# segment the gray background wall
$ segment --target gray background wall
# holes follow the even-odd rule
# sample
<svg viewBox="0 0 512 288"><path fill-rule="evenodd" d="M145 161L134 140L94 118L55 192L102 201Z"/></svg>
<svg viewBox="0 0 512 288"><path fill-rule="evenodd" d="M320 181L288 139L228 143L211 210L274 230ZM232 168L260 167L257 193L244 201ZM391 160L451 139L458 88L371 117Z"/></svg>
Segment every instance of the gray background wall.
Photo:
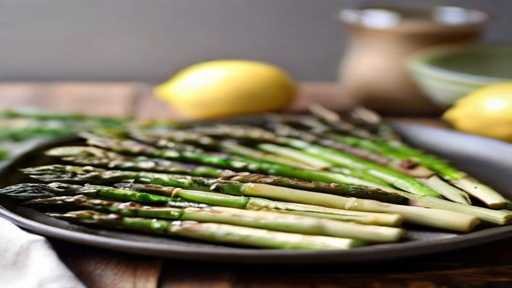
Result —
<svg viewBox="0 0 512 288"><path fill-rule="evenodd" d="M128 80L161 81L180 68L199 61L218 58L247 58L273 62L288 69L294 77L303 80L335 80L338 59L347 38L336 19L338 10L345 7L353 7L368 1L309 0L109 0L0 0L0 81L93 80ZM442 3L483 9L494 16L487 39L498 41L512 40L512 1L402 1L385 2L430 5Z"/></svg>

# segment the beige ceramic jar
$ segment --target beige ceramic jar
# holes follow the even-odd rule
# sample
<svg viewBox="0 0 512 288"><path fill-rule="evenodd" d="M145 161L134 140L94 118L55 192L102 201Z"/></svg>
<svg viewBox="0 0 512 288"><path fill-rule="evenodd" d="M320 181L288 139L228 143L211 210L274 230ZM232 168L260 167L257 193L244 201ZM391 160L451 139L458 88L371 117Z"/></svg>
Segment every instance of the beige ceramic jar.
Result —
<svg viewBox="0 0 512 288"><path fill-rule="evenodd" d="M406 64L409 56L416 51L435 45L454 44L463 44L476 41L479 37L488 16L480 11L471 10L455 7L438 7L431 9L402 9L386 7L369 7L360 9L349 9L340 11L340 18L346 29L350 34L350 41L340 65L339 72L343 96L349 98L354 102L377 110L382 113L395 114L419 114L432 113L436 111L435 106L421 94L406 69Z"/></svg>

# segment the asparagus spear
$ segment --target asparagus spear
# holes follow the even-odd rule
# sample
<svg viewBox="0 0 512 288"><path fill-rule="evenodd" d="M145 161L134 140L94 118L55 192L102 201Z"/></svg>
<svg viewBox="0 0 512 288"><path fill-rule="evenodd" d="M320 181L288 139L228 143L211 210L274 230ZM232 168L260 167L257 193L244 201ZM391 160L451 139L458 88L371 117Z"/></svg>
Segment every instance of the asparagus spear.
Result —
<svg viewBox="0 0 512 288"><path fill-rule="evenodd" d="M397 158L402 159L410 159L415 161L426 167L431 169L452 184L479 199L491 208L504 208L507 204L508 200L488 186L469 176L465 173L448 164L448 163L431 154L424 153L423 151L413 148L402 142L398 134L394 133L392 127L386 124L377 114L370 110L362 108L359 108L350 113L351 118L372 128L377 131L377 135L379 139L373 139L373 146L376 151L383 150ZM352 133L350 134L358 136Z"/></svg>
<svg viewBox="0 0 512 288"><path fill-rule="evenodd" d="M333 130L349 134L356 137L342 136L330 133L328 137L344 144L350 145L355 148L362 148L372 152L379 153L397 161L403 160L413 163L420 163L425 167L432 168L428 165L424 165L425 163L404 155L391 146L405 147L401 149L409 150L407 146L401 142L398 136L389 125L385 124L377 114L364 108L359 108L350 113L353 121L366 124L367 128L373 129L374 134L369 130L361 129L368 132L373 137L361 137L361 133L355 133L353 129L342 131L337 128L336 124L345 125L347 122L342 119L337 114L322 107L316 107L314 114L321 119L328 123ZM449 199L456 202L467 204L471 203L469 197L465 192L447 184L432 173L427 177L423 177L418 180L427 186L439 192L444 196ZM436 163L435 166L453 175L455 171L448 171L447 167L442 163ZM475 194L489 194L489 187L483 187ZM379 139L380 136L385 137L386 140ZM457 187L462 188L460 184Z"/></svg>
<svg viewBox="0 0 512 288"><path fill-rule="evenodd" d="M76 196L65 196L32 200L25 204L35 206L53 206L76 207L110 213L115 213L123 216L191 221L230 224L240 226L303 234L320 235L344 238L354 238L374 242L396 242L403 236L404 230L397 228L358 224L311 217L262 211L254 211L223 207L199 207L181 208L144 206L134 202L118 202L89 198L83 195Z"/></svg>
<svg viewBox="0 0 512 288"><path fill-rule="evenodd" d="M258 150L252 149L248 147L240 145L235 142L231 141L223 141L220 145L223 150L229 153L245 157L262 160L267 162L286 165L297 168L302 169L317 169L317 164L319 163L314 163L302 161L289 157L283 157L279 155L262 152Z"/></svg>
<svg viewBox="0 0 512 288"><path fill-rule="evenodd" d="M63 181L72 182L111 183L132 180L145 183L156 184L192 189L207 189L218 180L192 176L138 171L106 170L89 166L49 165L23 169L22 171L34 178L43 181ZM329 193L353 197L358 195L360 198L379 199L392 203L406 203L408 198L396 192L390 193L378 189L363 187L354 187L341 184L303 181L284 177L246 173L234 173L230 171L225 171L220 174L217 179L248 183L259 183L298 188L305 190L323 191Z"/></svg>
<svg viewBox="0 0 512 288"><path fill-rule="evenodd" d="M266 151L271 153L265 153L239 144L233 141L216 141L210 138L209 148L219 149L227 153L247 157L253 160L264 161L277 164L281 164L296 168L321 170L328 168L332 171L368 181L372 183L382 185L379 187L388 186L387 183L363 171L358 171L346 168L338 169L326 161L313 157L298 151L285 151L286 147L281 147L271 144L267 147L260 147L260 150ZM152 144L161 148L172 148L175 139L182 140L184 136L175 136L174 133L178 133L178 135L182 135L184 131L174 131L162 132L155 134L138 131L133 133L135 138L145 143ZM238 137L244 137L244 133L249 132L249 138L257 138L261 136L266 139L273 139L272 142L279 142L283 140L264 130L260 130L250 127L246 129L237 126L219 125L213 128L213 134L219 134L221 133L234 134ZM196 132L192 132L192 135L188 139L188 143L195 139L200 139L207 136L202 136ZM170 145L166 144L167 139L171 139ZM237 131L237 129L243 129L243 131ZM236 130L230 131L231 127Z"/></svg>
<svg viewBox="0 0 512 288"><path fill-rule="evenodd" d="M366 224L390 226L396 226L400 225L402 221L402 217L396 214L364 212L330 208L321 206L275 201L255 197L224 195L220 196L216 193L206 192L196 192L193 194L189 193L182 196L189 200L198 201L215 205L220 205L224 204L218 199L226 198L233 201L239 205L231 207L262 211L275 211L281 213L285 213L344 221ZM123 183L117 183L116 187L126 188L131 190L169 196L176 196L176 192L175 188L151 184Z"/></svg>
<svg viewBox="0 0 512 288"><path fill-rule="evenodd" d="M141 179L147 183L156 183L174 186L190 180L182 180L179 183L175 175L156 173L145 173L122 171L116 171L104 170L91 167L79 167L54 165L52 166L45 166L27 169L26 171L31 174L42 180L53 181L67 181L71 180L84 181L105 181L110 182L133 179ZM483 220L502 225L508 222L510 218L510 211L495 211L483 208L466 205L450 205L453 203L446 201L433 199L430 197L417 197L412 194L394 191L404 197L413 200L420 206L457 211L478 217ZM329 193L345 195L349 195L337 190L337 184L327 184L316 182L308 182L281 177L244 173L226 173L221 179L248 183L252 182L299 188L305 190L323 191ZM375 195L370 194L367 198L371 198ZM197 183L194 185L204 185L204 183ZM392 197L383 200L396 199ZM190 179L186 175L184 179ZM186 186L189 188L194 186Z"/></svg>
<svg viewBox="0 0 512 288"><path fill-rule="evenodd" d="M0 148L0 160L4 160L8 158L9 156L9 152L7 150Z"/></svg>
<svg viewBox="0 0 512 288"><path fill-rule="evenodd" d="M23 141L31 138L40 137L60 137L67 136L72 134L77 130L70 127L58 127L36 126L32 126L30 127L11 127L1 128L0 133L0 140Z"/></svg>
<svg viewBox="0 0 512 288"><path fill-rule="evenodd" d="M340 209L375 212L394 213L403 216L405 221L431 227L464 232L470 231L479 222L477 217L450 211L443 210L384 203L374 200L350 198L340 196L283 187L273 186L265 184L249 183L241 185L234 183L219 183L215 189L224 193L232 193L236 192L247 196L254 196L279 200L316 205Z"/></svg>
<svg viewBox="0 0 512 288"><path fill-rule="evenodd" d="M332 164L339 165L362 171L381 179L397 187L409 192L424 195L437 196L440 194L419 181L400 172L378 164L362 159L351 154L336 150L315 145L296 139L279 137L267 131L255 128L251 129L235 129L231 132L227 127L224 131L224 136L252 139L259 141L266 141L270 139L274 142L284 143L294 148L299 149L308 154L313 155Z"/></svg>
<svg viewBox="0 0 512 288"><path fill-rule="evenodd" d="M334 130L339 131L343 133L349 133L358 137L363 138L373 138L373 135L366 130L360 128L355 126L351 123L343 119L336 113L327 109L322 106L318 105L312 105L309 110L312 114L317 117L321 120L329 124Z"/></svg>
<svg viewBox="0 0 512 288"><path fill-rule="evenodd" d="M324 160L333 164L346 166L352 170L357 171L356 177L339 175L340 174L318 171L306 171L308 175L300 175L303 171L299 171L295 170L293 174L289 174L290 169L280 170L283 166L271 168L269 167L272 172L280 171L278 175L305 179L339 183L340 180L346 183L370 186L386 190L386 186L376 182L375 178L392 184L407 191L424 195L438 196L439 194L423 183L389 168L358 158L346 153L328 149L319 146L315 146L303 141L289 138L280 137L262 129L252 128L239 129L235 126L224 125L217 129L217 135L260 141L261 139L275 143L286 143L286 145L301 149L305 156L301 159L305 161L304 157L308 157L307 152L320 159L318 161ZM238 159L261 167L260 163L264 165L267 164L253 159ZM311 178L312 174L316 174L315 178ZM267 168L266 171L258 171L269 173ZM333 154L333 158L327 156ZM361 177L363 181L356 179ZM296 160L300 158L293 158Z"/></svg>
<svg viewBox="0 0 512 288"><path fill-rule="evenodd" d="M345 175L323 171L300 169L281 164L265 162L247 158L237 157L220 156L194 151L182 151L167 149L159 149L135 141L102 137L91 134L83 134L89 144L95 146L111 150L116 152L148 156L183 161L189 161L239 171L247 171L301 179L311 181L315 181L331 183L336 183L344 186L349 190L353 188L364 189L368 187L379 188L388 192L392 191L385 187L357 178Z"/></svg>
<svg viewBox="0 0 512 288"><path fill-rule="evenodd" d="M478 222L478 218L459 213L443 210L399 205L379 202L374 200L369 200L350 198L334 195L275 186L265 184L245 183L246 184L229 181L217 181L210 189L224 193L244 196L259 197L322 206L339 209L373 212L395 213L403 216L405 221L433 227L457 231L470 231ZM204 202L211 205L217 205L221 206L232 205L238 205L229 207L244 208L247 204L247 200L236 198L218 196L219 202L211 202L212 200L207 192L195 191L193 195L184 196L180 194L181 197L189 201ZM193 193L188 190L175 190L172 191L186 191L178 193ZM134 199L125 198L115 200L130 201ZM119 192L118 190L111 191L110 189L102 193ZM8 194L10 190L4 190L3 194ZM116 195L108 197L121 197ZM152 195L155 197L159 195Z"/></svg>
<svg viewBox="0 0 512 288"><path fill-rule="evenodd" d="M425 178L431 176L433 172L407 159L404 160L390 157L384 153L377 152L367 149L348 144L338 140L335 135L331 134L328 130L316 133L313 131L298 130L285 124L279 123L273 123L269 126L277 135L289 138L296 138L306 142L318 144L325 147L331 148L352 154L363 159L378 163L379 164L389 166L413 177L418 177Z"/></svg>
<svg viewBox="0 0 512 288"><path fill-rule="evenodd" d="M245 182L256 182L315 191L320 191L335 194L348 195L340 185L335 183L330 183L306 181L277 176L270 176L259 174L241 172L237 173L230 170L219 169L209 166L200 166L171 161L157 158L149 158L142 156L137 156L133 157L124 155L94 147L70 146L64 146L50 149L44 153L49 156L60 157L64 160L76 164L98 166L110 168L143 171L148 171L163 172L177 174L188 174L188 175L220 178L229 177L238 177L238 181ZM394 193L388 193L377 188L367 187L361 193L353 196L364 198L387 201L393 203L406 203L407 199ZM343 174L349 175L355 171L343 171ZM359 176L356 172L354 176Z"/></svg>
<svg viewBox="0 0 512 288"><path fill-rule="evenodd" d="M389 159L376 153L372 153L367 150L356 148L355 147L326 138L324 132L316 133L313 131L300 130L285 124L281 120L282 117L274 117L270 120L273 121L267 125L275 134L282 137L295 138L311 143L315 143L327 147L343 151L374 162L385 165L389 163Z"/></svg>
<svg viewBox="0 0 512 288"><path fill-rule="evenodd" d="M142 156L128 156L95 147L79 146L63 146L50 149L45 152L45 155L55 157L61 157L64 161L76 164L96 166L125 170L150 171L183 174L187 174L195 176L214 177L221 177L222 175L235 173L228 170L220 169L209 166L201 166L177 162L159 158L150 158Z"/></svg>
<svg viewBox="0 0 512 288"><path fill-rule="evenodd" d="M347 144L360 147L380 153L384 154L397 159L409 159L429 168L441 176L445 180L480 200L490 207L495 208L503 208L506 204L507 200L501 195L488 186L472 178L465 173L452 166L445 161L433 155L425 153L421 151L408 146L402 143L396 142L392 144L388 142L380 140L371 140L359 139L354 137L338 136L337 139Z"/></svg>
<svg viewBox="0 0 512 288"><path fill-rule="evenodd" d="M365 127L376 135L380 138L392 141L400 141L401 137L394 130L390 125L387 125L379 115L373 111L362 107L357 107L348 113L349 118L352 122Z"/></svg>
<svg viewBox="0 0 512 288"><path fill-rule="evenodd" d="M190 135L186 136L186 131L173 131L173 133L152 133L135 129L130 129L130 136L138 141L166 149L173 149L180 143L194 144L207 147L209 149L221 150L233 154L257 159L273 163L282 164L297 168L306 169L315 169L306 163L280 156L262 152L239 144L233 141L217 141L207 136L200 134L191 132Z"/></svg>
<svg viewBox="0 0 512 288"><path fill-rule="evenodd" d="M291 249L317 250L324 249L349 249L360 245L361 243L355 240L323 236L314 236L282 232L271 231L260 229L213 223L200 223L193 221L170 221L121 216L116 214L105 214L93 211L74 211L63 214L49 213L50 216L69 221L109 228L135 231L154 234L177 236L219 243L253 246L264 248Z"/></svg>

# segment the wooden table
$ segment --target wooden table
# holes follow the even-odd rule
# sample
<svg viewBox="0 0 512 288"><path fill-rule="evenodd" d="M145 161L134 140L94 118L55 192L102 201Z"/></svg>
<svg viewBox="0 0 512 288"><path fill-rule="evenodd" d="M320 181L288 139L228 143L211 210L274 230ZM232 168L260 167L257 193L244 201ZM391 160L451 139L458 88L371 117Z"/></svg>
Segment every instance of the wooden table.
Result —
<svg viewBox="0 0 512 288"><path fill-rule="evenodd" d="M75 274L89 287L305 287L407 287L416 288L439 287L512 287L512 251L509 251L509 239L473 248L425 257L360 265L251 265L203 263L132 255L100 249L82 246L51 239L52 244L62 259ZM176 117L166 106L152 98L150 86L139 83L60 83L41 84L9 83L0 85L0 109L27 106L40 107L56 111L77 112L100 115L121 116L129 115L145 119L151 118ZM326 104L342 106L347 105L347 101L338 96L338 91L334 85L327 83L309 83L303 85L298 102L292 109L301 110L313 101Z"/></svg>

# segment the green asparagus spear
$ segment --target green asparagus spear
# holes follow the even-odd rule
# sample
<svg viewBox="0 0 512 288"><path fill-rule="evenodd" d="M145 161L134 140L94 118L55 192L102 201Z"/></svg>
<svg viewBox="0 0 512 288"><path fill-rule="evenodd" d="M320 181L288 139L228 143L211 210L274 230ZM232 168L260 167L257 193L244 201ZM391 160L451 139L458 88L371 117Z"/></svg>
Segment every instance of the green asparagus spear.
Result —
<svg viewBox="0 0 512 288"><path fill-rule="evenodd" d="M355 240L323 236L315 236L273 231L215 223L200 223L193 221L170 221L121 216L116 214L105 214L93 211L74 211L63 214L49 213L50 216L69 221L109 228L127 230L162 235L178 236L206 241L221 243L252 246L264 248L291 249L315 250L328 249L349 249L360 245L361 243Z"/></svg>
<svg viewBox="0 0 512 288"><path fill-rule="evenodd" d="M342 136L330 132L327 126L321 134L325 137L344 145L371 153L376 153L370 155L383 155L387 157L384 161L376 161L377 159L372 159L363 153L356 154L348 149L339 149L332 145L323 145L329 148L332 148L358 156L363 159L368 160L391 167L415 178L433 190L440 193L445 197L453 201L465 204L471 204L469 196L464 192L446 183L434 174L434 172L421 165L417 165L417 162L407 158L396 157L393 153L385 151L381 149L375 149L372 140L347 136ZM280 147L275 147L271 144L262 144L264 151L273 151L277 153L281 153L301 159L305 158L301 153L286 151L282 151L288 148ZM367 173L356 176L378 184L377 179L371 179ZM302 137L296 137L304 133L301 131L296 131L291 136L297 138L304 138ZM285 125L284 130L289 130L294 128L289 128ZM365 144L363 145L353 145L355 144Z"/></svg>
<svg viewBox="0 0 512 288"><path fill-rule="evenodd" d="M353 137L337 136L338 141L351 145L364 148L376 152L398 159L409 159L429 168L441 176L445 180L475 197L479 199L491 208L500 208L504 207L507 201L504 197L486 185L470 177L465 173L452 166L445 161L433 155L425 153L421 151L405 145L405 144L397 142L390 143L382 140L374 140L370 141Z"/></svg>
<svg viewBox="0 0 512 288"><path fill-rule="evenodd" d="M50 149L44 153L48 156L59 157L66 162L70 162L75 164L95 166L125 170L147 171L162 172L180 174L186 174L194 176L213 177L220 177L226 174L230 174L235 173L229 170L220 169L209 166L201 166L177 162L159 158L150 158L142 156L128 156L95 147L79 146L63 146Z"/></svg>
<svg viewBox="0 0 512 288"><path fill-rule="evenodd" d="M369 150L391 156L400 159L410 159L432 170L438 174L444 179L452 184L479 199L491 208L504 208L507 204L508 200L488 186L467 175L467 174L457 169L441 159L435 156L411 147L401 141L399 135L394 132L391 126L387 125L375 112L364 108L358 108L350 113L350 117L355 121L363 124L374 129L377 137L372 137L373 139L366 141L357 135L349 132L349 134L357 137L355 141L359 146L364 145ZM354 138L350 141L354 142Z"/></svg>
<svg viewBox="0 0 512 288"><path fill-rule="evenodd" d="M367 149L350 145L338 140L335 135L326 130L321 132L307 131L296 129L288 125L279 122L268 125L277 135L288 138L296 138L303 141L320 145L329 148L331 148L352 154L363 159L371 161L382 165L389 166L413 177L425 178L431 176L433 172L407 159L404 160L391 157L384 153L380 153Z"/></svg>
<svg viewBox="0 0 512 288"><path fill-rule="evenodd" d="M390 125L386 124L383 120L378 114L373 111L363 107L356 107L348 113L349 120L357 125L362 126L373 133L379 138L385 139L391 141L400 141L401 137Z"/></svg>
<svg viewBox="0 0 512 288"><path fill-rule="evenodd" d="M280 156L262 152L239 144L233 141L217 141L207 136L192 132L189 133L192 135L186 136L186 131L174 131L171 133L152 133L135 129L130 129L130 136L138 141L156 146L161 148L170 149L176 149L175 146L185 143L192 143L196 145L204 146L210 149L220 150L229 153L269 162L286 165L297 168L304 169L315 169L306 163Z"/></svg>
<svg viewBox="0 0 512 288"><path fill-rule="evenodd" d="M187 193L181 195L190 201L198 201L215 205L221 205L225 206L219 199L225 199L232 200L228 203L236 203L237 205L231 207L262 211L270 211L322 218L366 224L390 226L396 226L400 225L403 219L397 214L363 212L348 210L336 209L320 206L287 202L274 201L255 197L224 195L218 195L217 193L205 192L197 192L196 190L195 194ZM176 190L175 188L151 184L123 183L117 183L116 187L154 194L170 196L176 196Z"/></svg>
<svg viewBox="0 0 512 288"><path fill-rule="evenodd" d="M226 195L217 193L188 190L181 190L174 188L179 185L167 187L157 185L137 184L130 183L118 184L120 187L147 191L151 193L134 193L120 189L111 189L111 187L90 185L85 188L81 186L58 183L47 185L26 183L0 189L0 197L7 197L11 199L26 200L64 195L84 194L122 201L134 201L144 203L167 205L175 207L187 207L185 201L204 203L211 205L253 210L264 210L282 212L293 214L316 217L367 224L393 226L401 225L402 217L395 214L372 213L349 211L316 206L267 200L254 197L245 197ZM154 193L175 198L179 196L178 202L173 202L167 197L160 197Z"/></svg>
<svg viewBox="0 0 512 288"><path fill-rule="evenodd" d="M3 160L7 159L9 156L9 152L7 150L0 148L0 161Z"/></svg>
<svg viewBox="0 0 512 288"><path fill-rule="evenodd" d="M406 221L432 227L457 231L470 231L478 222L478 218L459 213L449 211L384 203L373 200L367 200L307 191L263 184L230 182L226 181L218 181L209 189L223 193L243 196L260 197L292 202L322 206L339 209L373 212L393 213L403 216ZM248 206L247 199L218 194L213 200L208 192L174 189L174 193L180 193L180 197L188 201L194 201L214 205L241 208ZM114 193L100 196L112 199L126 201L159 201L164 203L165 199L158 199L157 195L149 194L153 197L134 194L135 199L126 198L124 192L121 197L119 189L114 189L88 185L86 191L100 189L101 193ZM68 190L78 189L80 192L81 186L73 185L57 184ZM4 194L13 193L5 189Z"/></svg>
<svg viewBox="0 0 512 288"><path fill-rule="evenodd" d="M286 143L286 145L299 149L308 154L312 155L336 165L345 166L356 170L360 170L385 181L399 188L409 192L422 195L439 196L439 193L433 190L419 181L400 172L389 168L360 158L344 152L311 144L297 139L279 137L267 131L253 128L254 129L238 129L231 131L228 129L224 129L224 136L236 137L256 140L261 141L266 141L273 138L272 142Z"/></svg>
<svg viewBox="0 0 512 288"><path fill-rule="evenodd" d="M135 141L102 137L90 134L83 134L89 144L95 146L111 150L116 152L140 155L141 154L146 156L199 163L239 171L245 171L268 174L301 179L311 181L334 183L345 186L349 190L353 188L364 189L367 187L379 188L388 192L387 188L365 180L341 174L324 171L300 169L285 165L260 161L248 158L238 157L219 156L195 151L182 151L167 149L159 149Z"/></svg>
<svg viewBox="0 0 512 288"><path fill-rule="evenodd" d="M339 131L343 133L348 133L356 136L362 138L373 138L374 136L366 130L362 129L343 119L336 113L327 109L322 106L318 105L314 105L310 107L310 112L321 120L327 123L335 130Z"/></svg>
<svg viewBox="0 0 512 288"><path fill-rule="evenodd" d="M180 175L139 171L106 170L89 166L49 165L23 169L22 171L34 178L39 180L48 182L55 181L101 183L112 183L122 181L128 181L132 180L144 183L157 184L192 189L207 190L218 180L186 175ZM219 179L247 183L259 183L297 188L307 190L319 191L346 196L382 200L392 203L406 203L408 198L396 192L390 193L377 189L365 187L348 187L342 184L303 181L284 177L246 173L234 173L230 171L221 172Z"/></svg>
<svg viewBox="0 0 512 288"><path fill-rule="evenodd" d="M241 172L237 173L230 170L219 169L209 166L200 166L171 161L157 158L149 158L142 156L137 156L133 157L124 155L94 147L70 146L52 148L44 153L49 156L60 157L64 160L75 164L96 166L119 169L162 172L176 174L186 174L194 176L215 177L233 177L238 176L239 181L244 182L254 182L302 189L307 190L327 192L333 194L348 195L340 185L335 183L314 182L277 176L270 176L259 174ZM360 193L368 194L350 195L370 199L381 200L393 203L406 203L407 199L401 196L395 197L397 193L388 193L377 188L368 187ZM344 171L341 173L354 176L358 177L357 171Z"/></svg>
<svg viewBox="0 0 512 288"><path fill-rule="evenodd" d="M397 228L358 224L325 219L272 212L244 210L240 209L223 207L201 207L181 208L144 206L134 202L118 202L89 198L83 195L76 196L65 196L42 199L35 199L25 204L41 206L61 206L75 208L96 210L101 212L114 213L129 217L137 217L192 221L230 224L239 226L259 228L286 232L316 235L321 235L344 238L352 238L374 242L396 242L403 236L404 230Z"/></svg>
<svg viewBox="0 0 512 288"><path fill-rule="evenodd" d="M227 193L240 193L241 195L254 196L285 201L290 201L334 208L361 211L395 213L403 216L405 221L431 227L464 232L470 231L479 222L477 217L446 210L424 208L385 203L373 200L350 198L340 196L276 186L266 185L267 184L248 183L243 185L228 183L220 183L213 189Z"/></svg>
<svg viewBox="0 0 512 288"><path fill-rule="evenodd" d="M73 134L77 130L70 127L57 127L35 126L30 127L26 127L12 128L9 127L0 129L0 140L18 141L22 141L33 138L37 137L46 138L50 138L68 136Z"/></svg>

